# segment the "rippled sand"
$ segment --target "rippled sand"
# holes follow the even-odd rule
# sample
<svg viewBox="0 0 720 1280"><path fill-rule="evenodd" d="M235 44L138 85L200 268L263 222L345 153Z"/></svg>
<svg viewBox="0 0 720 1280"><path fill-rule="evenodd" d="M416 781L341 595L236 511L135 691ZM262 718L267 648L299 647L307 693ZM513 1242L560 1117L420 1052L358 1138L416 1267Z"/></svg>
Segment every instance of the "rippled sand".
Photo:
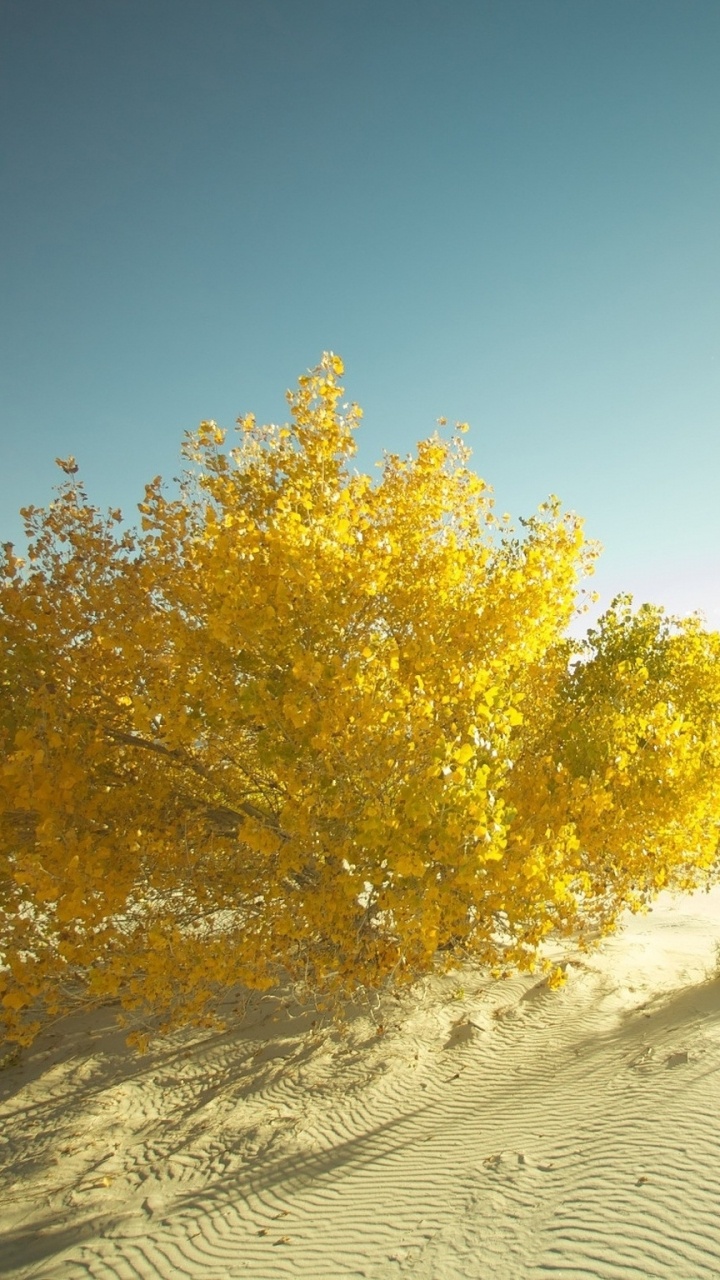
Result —
<svg viewBox="0 0 720 1280"><path fill-rule="evenodd" d="M473 972L432 979L373 1015L360 1011L343 1033L271 998L259 1001L223 1035L181 1035L139 1060L126 1049L109 1010L60 1023L0 1076L0 1162L2 1166L0 1273L22 1280L273 1279L285 1276L319 1280L408 1276L422 1280L516 1280L660 1277L670 1280L716 1280L720 1273L720 987L716 948L720 943L720 888L710 893L662 900L650 915L634 918L593 956L570 956L567 986L553 992L532 976L490 983Z"/></svg>

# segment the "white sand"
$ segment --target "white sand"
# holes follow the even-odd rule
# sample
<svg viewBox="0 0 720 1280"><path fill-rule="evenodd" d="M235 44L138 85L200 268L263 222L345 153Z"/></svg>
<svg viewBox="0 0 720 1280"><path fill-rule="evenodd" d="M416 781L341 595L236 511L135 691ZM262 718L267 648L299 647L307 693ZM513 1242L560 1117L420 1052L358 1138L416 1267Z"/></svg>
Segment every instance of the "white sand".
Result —
<svg viewBox="0 0 720 1280"><path fill-rule="evenodd" d="M471 974L432 980L383 1011L384 1033L363 1015L342 1035L332 1028L308 1033L309 1018L295 1018L276 1001L264 999L225 1035L183 1036L140 1060L128 1052L109 1011L60 1023L0 1076L0 1158L2 1166L0 1273L28 1280L144 1280L151 1277L246 1280L414 1277L420 1280L550 1280L657 1278L700 1280L720 1277L720 984L716 948L720 943L720 887L708 895L661 899L651 915L635 917L595 955L570 962L566 988L552 992L532 977L488 983Z"/></svg>

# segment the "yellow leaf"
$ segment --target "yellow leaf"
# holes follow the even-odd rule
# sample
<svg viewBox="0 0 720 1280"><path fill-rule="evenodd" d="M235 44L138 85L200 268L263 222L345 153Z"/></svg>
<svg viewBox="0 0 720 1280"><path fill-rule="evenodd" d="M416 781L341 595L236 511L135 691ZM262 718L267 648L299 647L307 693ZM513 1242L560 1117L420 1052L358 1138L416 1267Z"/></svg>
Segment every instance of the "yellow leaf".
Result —
<svg viewBox="0 0 720 1280"><path fill-rule="evenodd" d="M7 1009L15 1011L20 1011L29 1004L29 1000L25 993L15 989L7 993L2 1000L2 1005Z"/></svg>

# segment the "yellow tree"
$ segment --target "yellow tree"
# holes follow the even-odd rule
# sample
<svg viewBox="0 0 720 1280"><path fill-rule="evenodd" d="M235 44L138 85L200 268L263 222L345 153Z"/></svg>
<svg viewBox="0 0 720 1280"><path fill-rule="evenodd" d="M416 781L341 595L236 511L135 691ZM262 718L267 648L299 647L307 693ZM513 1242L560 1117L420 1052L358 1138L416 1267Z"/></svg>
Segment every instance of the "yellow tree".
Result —
<svg viewBox="0 0 720 1280"><path fill-rule="evenodd" d="M718 744L700 710L718 707L716 639L692 627L671 635L660 616L636 626L631 615L612 611L572 670L573 645L564 638L582 576L591 570L595 549L584 542L581 521L551 498L516 534L494 515L491 491L469 467L461 430L422 442L414 458L387 457L376 481L351 468L359 409L342 405L342 363L330 353L289 395L291 422L280 428L241 418L234 448L214 423L203 423L183 446L189 469L171 498L157 477L146 489L139 532L123 532L118 511L104 516L88 502L72 459L60 463L68 477L48 509L25 511L30 549L24 564L6 547L2 600L0 950L0 995L8 1036L29 1040L46 1015L86 1000L117 998L142 1033L210 1015L219 997L238 983L257 990L287 980L327 997L415 977L443 957L473 956L489 965L532 964L543 935L609 924L632 894L711 865L717 838L717 797L703 772ZM672 830L666 776L692 780L691 796ZM651 745L641 756L626 745L645 737Z"/></svg>
<svg viewBox="0 0 720 1280"><path fill-rule="evenodd" d="M634 613L630 596L619 596L577 650L572 666L558 673L555 696L533 718L533 737L514 771L510 790L518 811L512 838L513 860L522 883L524 902L533 902L553 877L554 906L545 925L579 937L611 929L623 907L642 908L663 886L688 891L717 879L720 847L720 633L704 631L698 618L675 619L656 606L644 605Z"/></svg>

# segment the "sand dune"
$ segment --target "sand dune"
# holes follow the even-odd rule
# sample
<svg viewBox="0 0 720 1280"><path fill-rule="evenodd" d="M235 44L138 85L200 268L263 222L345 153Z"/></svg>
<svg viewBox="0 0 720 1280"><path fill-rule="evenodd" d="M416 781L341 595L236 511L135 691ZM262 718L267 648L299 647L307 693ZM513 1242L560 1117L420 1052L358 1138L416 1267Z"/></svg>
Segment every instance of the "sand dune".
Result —
<svg viewBox="0 0 720 1280"><path fill-rule="evenodd" d="M720 984L720 888L706 894L662 899L650 915L633 918L593 956L569 956L566 987L553 992L532 976L489 982L471 972L430 979L373 1015L360 1011L343 1032L274 999L259 1000L226 1034L180 1035L140 1060L129 1054L108 1010L63 1021L0 1075L0 1152L3 1163L1 1273L22 1280L143 1280L147 1277L267 1280L288 1276L319 1280L408 1276L422 1280L658 1277L691 1280L720 1277Z"/></svg>

